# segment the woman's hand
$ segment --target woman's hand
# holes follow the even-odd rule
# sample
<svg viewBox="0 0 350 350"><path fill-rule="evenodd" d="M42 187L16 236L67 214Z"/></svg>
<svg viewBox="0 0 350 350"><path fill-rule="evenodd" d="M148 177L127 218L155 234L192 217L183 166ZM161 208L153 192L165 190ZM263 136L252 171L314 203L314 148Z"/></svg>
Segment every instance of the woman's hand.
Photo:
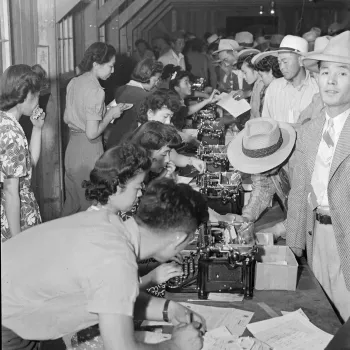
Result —
<svg viewBox="0 0 350 350"><path fill-rule="evenodd" d="M168 308L168 313L169 319L175 326L181 323L188 324L192 323L193 322L198 322L201 326L200 328L203 333L206 332L206 323L204 318L198 314L176 302L172 301L170 301Z"/></svg>
<svg viewBox="0 0 350 350"><path fill-rule="evenodd" d="M182 267L178 264L174 262L170 262L172 263L168 263L162 264L150 272L149 273L150 278L152 283L157 285L165 282L174 277L180 276L183 274Z"/></svg>
<svg viewBox="0 0 350 350"><path fill-rule="evenodd" d="M117 119L121 117L123 110L121 105L116 105L118 106L108 108L108 109L106 113L104 118L106 118L106 119L109 123L115 119Z"/></svg>
<svg viewBox="0 0 350 350"><path fill-rule="evenodd" d="M206 168L206 162L197 158L193 157L191 157L190 165L191 165L201 173L205 172Z"/></svg>
<svg viewBox="0 0 350 350"><path fill-rule="evenodd" d="M176 165L171 161L170 161L166 164L165 171L166 169L166 174L164 176L168 178L172 178L173 175L176 169Z"/></svg>
<svg viewBox="0 0 350 350"><path fill-rule="evenodd" d="M42 129L46 115L45 112L42 112L37 119L32 116L30 116L30 119L33 125L33 127L40 129Z"/></svg>
<svg viewBox="0 0 350 350"><path fill-rule="evenodd" d="M220 99L219 96L220 92L217 90L215 88L208 99L206 99L206 104L214 103L218 101Z"/></svg>
<svg viewBox="0 0 350 350"><path fill-rule="evenodd" d="M179 264L182 264L183 260L183 257L181 253L179 253L177 254L169 260L175 262Z"/></svg>

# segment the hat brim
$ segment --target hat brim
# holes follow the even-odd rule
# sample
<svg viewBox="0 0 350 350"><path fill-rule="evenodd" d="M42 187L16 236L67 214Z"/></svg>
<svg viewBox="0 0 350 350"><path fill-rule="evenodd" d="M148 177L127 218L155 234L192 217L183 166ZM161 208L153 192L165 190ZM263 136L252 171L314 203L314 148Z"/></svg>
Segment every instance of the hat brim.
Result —
<svg viewBox="0 0 350 350"><path fill-rule="evenodd" d="M264 58L268 56L272 56L276 57L279 56L271 51L265 51L263 52L262 52L258 54L253 57L251 62L253 63L251 64L256 64Z"/></svg>
<svg viewBox="0 0 350 350"><path fill-rule="evenodd" d="M350 57L342 56L331 55L314 52L309 54L304 58L303 58L302 62L305 68L312 72L318 73L319 71L318 62L323 61L332 62L336 63L349 64L350 66Z"/></svg>
<svg viewBox="0 0 350 350"><path fill-rule="evenodd" d="M216 51L213 52L213 54L217 54L223 51L235 51L239 52L244 49L242 48L244 47L239 46L238 48L237 46L237 49L228 48L224 49L220 49Z"/></svg>
<svg viewBox="0 0 350 350"><path fill-rule="evenodd" d="M293 127L289 123L278 122L281 131L283 140L281 147L276 152L269 156L260 158L251 158L245 155L242 150L242 141L246 131L244 128L231 142L228 147L227 154L230 164L237 170L249 174L259 174L270 170L278 166L284 162L292 152L296 138L296 133Z"/></svg>
<svg viewBox="0 0 350 350"><path fill-rule="evenodd" d="M259 54L260 52L260 51L254 48L247 48L242 50L238 53L238 57L247 56L251 54Z"/></svg>

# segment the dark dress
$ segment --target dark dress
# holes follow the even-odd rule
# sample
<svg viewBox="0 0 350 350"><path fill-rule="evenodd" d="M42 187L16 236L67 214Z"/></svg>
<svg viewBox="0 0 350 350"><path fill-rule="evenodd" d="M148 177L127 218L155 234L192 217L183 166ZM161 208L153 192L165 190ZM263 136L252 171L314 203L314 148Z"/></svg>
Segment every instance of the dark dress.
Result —
<svg viewBox="0 0 350 350"><path fill-rule="evenodd" d="M125 85L117 88L115 99L117 103L132 103L133 107L128 110L124 111L120 118L115 120L114 124L112 125L110 133L106 144L106 148L109 149L114 146L118 145L125 135L135 130L138 126L138 113L140 105L147 96L150 93L140 87L129 85Z"/></svg>

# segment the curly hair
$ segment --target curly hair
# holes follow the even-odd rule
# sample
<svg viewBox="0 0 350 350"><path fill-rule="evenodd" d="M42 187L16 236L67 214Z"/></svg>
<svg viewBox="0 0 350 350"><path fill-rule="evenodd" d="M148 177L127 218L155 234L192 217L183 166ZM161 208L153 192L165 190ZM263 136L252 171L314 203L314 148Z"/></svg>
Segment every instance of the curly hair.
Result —
<svg viewBox="0 0 350 350"><path fill-rule="evenodd" d="M47 81L47 76L45 70L39 65L30 66L23 64L19 64L17 65L13 65L7 68L0 79L0 110L7 111L9 110L18 104L23 103L30 91L33 94L39 93L46 85Z"/></svg>
<svg viewBox="0 0 350 350"><path fill-rule="evenodd" d="M162 80L166 80L172 77L172 76L175 72L177 73L181 71L182 70L180 66L176 66L172 64L169 64L164 67L161 77Z"/></svg>
<svg viewBox="0 0 350 350"><path fill-rule="evenodd" d="M171 179L162 178L162 179L152 181L149 185L140 201L137 213L135 219L138 224L142 225L162 234L171 231L184 232L188 234L193 234L200 224L209 220L209 218L207 202L203 195L196 191L187 184L177 184Z"/></svg>
<svg viewBox="0 0 350 350"><path fill-rule="evenodd" d="M274 56L270 55L263 58L255 64L255 68L257 71L268 72L272 70L272 73L275 78L281 78L283 75L280 70L280 68L278 62L278 58Z"/></svg>
<svg viewBox="0 0 350 350"><path fill-rule="evenodd" d="M102 204L102 205L107 204L109 196L117 192L117 188L118 186L123 189L131 179L141 172L149 170L151 166L151 161L145 149L134 144L126 144L114 147L106 151L96 162L94 168L90 173L90 180L82 182L82 186L86 189L85 193L86 199L96 201Z"/></svg>
<svg viewBox="0 0 350 350"><path fill-rule="evenodd" d="M159 150L163 147L167 146L170 148L175 148L179 146L182 142L181 138L178 133L175 127L171 125L167 125L157 121L148 121L136 129L133 133L126 137L124 141L132 143L141 146L149 152L149 156L152 153L150 152Z"/></svg>
<svg viewBox="0 0 350 350"><path fill-rule="evenodd" d="M131 79L138 82L143 83L149 83L151 77L156 75L158 73L162 74L163 68L163 64L151 58L146 58L138 62L138 63L134 69L131 76Z"/></svg>
<svg viewBox="0 0 350 350"><path fill-rule="evenodd" d="M96 42L91 44L85 52L82 60L78 66L82 72L87 72L91 71L93 67L93 63L95 62L101 65L110 62L112 58L116 56L116 50L112 45L101 42Z"/></svg>
<svg viewBox="0 0 350 350"><path fill-rule="evenodd" d="M177 72L175 78L170 80L169 87L171 90L176 91L175 88L179 86L180 82L183 78L187 77L190 79L192 78L192 74L190 72L186 71L180 71L178 72Z"/></svg>
<svg viewBox="0 0 350 350"><path fill-rule="evenodd" d="M241 69L243 63L246 63L248 67L254 70L255 68L255 67L252 63L252 58L257 54L253 53L251 54L242 56L241 58L240 56L237 62L237 69Z"/></svg>
<svg viewBox="0 0 350 350"><path fill-rule="evenodd" d="M175 113L179 110L181 105L178 94L173 91L165 89L159 89L154 92L146 97L144 101L140 105L138 117L139 122L142 124L148 121L148 117L147 113L150 109L154 112L161 109L161 108L166 107L171 111Z"/></svg>

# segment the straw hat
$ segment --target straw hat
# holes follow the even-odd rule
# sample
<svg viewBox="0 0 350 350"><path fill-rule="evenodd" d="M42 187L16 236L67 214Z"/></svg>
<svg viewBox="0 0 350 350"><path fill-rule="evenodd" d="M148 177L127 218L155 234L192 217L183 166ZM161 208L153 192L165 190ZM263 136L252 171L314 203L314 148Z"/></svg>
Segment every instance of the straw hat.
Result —
<svg viewBox="0 0 350 350"><path fill-rule="evenodd" d="M234 40L230 39L221 39L219 43L218 50L213 52L213 54L216 54L222 51L239 51L241 48L238 43Z"/></svg>
<svg viewBox="0 0 350 350"><path fill-rule="evenodd" d="M327 35L327 36L318 37L315 41L314 50L313 52L308 53L309 56L312 53L318 52L322 52L325 49L329 42L332 37Z"/></svg>
<svg viewBox="0 0 350 350"><path fill-rule="evenodd" d="M288 52L297 54L303 56L308 52L308 42L303 38L297 36L287 35L282 40L278 49L273 51L269 51L263 52L254 57L254 62L252 59L252 63L254 64L258 62L263 58L267 56L275 56L277 57L279 53L283 53ZM271 47L271 42L270 45Z"/></svg>
<svg viewBox="0 0 350 350"><path fill-rule="evenodd" d="M249 49L245 49L241 50L238 54L238 57L242 57L247 56L251 54L258 54L261 52L257 49L255 48L251 48Z"/></svg>
<svg viewBox="0 0 350 350"><path fill-rule="evenodd" d="M243 48L249 48L253 47L254 41L253 35L249 32L240 32L235 35L235 41Z"/></svg>
<svg viewBox="0 0 350 350"><path fill-rule="evenodd" d="M242 172L249 174L256 174L265 172L278 166L286 160L292 151L296 140L296 133L293 127L287 123L277 122L273 119L269 118L257 118L248 121L243 129L231 142L228 147L227 153L229 161L234 168Z"/></svg>
<svg viewBox="0 0 350 350"><path fill-rule="evenodd" d="M309 70L313 72L319 72L318 62L322 61L326 61L338 63L349 64L350 66L350 31L346 31L330 39L328 44L323 51L319 52L310 52L303 60L303 65Z"/></svg>
<svg viewBox="0 0 350 350"><path fill-rule="evenodd" d="M207 38L207 44L209 45L221 39L220 38L217 34L216 34L215 34L211 35L211 36Z"/></svg>

